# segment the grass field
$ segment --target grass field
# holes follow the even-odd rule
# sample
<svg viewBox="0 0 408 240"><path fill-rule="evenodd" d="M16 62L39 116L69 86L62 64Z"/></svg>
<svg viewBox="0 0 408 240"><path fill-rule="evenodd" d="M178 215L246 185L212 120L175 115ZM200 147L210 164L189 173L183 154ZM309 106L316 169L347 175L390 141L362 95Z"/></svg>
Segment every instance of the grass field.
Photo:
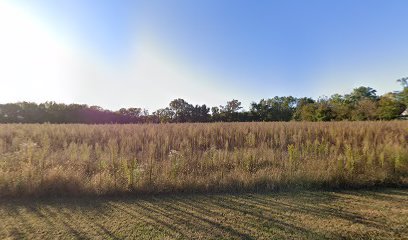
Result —
<svg viewBox="0 0 408 240"><path fill-rule="evenodd" d="M121 125L94 125L4 124L0 126L0 239L12 238L17 239L198 239L345 239L406 239L408 232L408 121L391 121L387 122L334 122L316 123L300 122L278 123L221 123L199 124ZM354 188L366 189L375 186L399 187L372 191L364 190L345 191Z"/></svg>
<svg viewBox="0 0 408 240"><path fill-rule="evenodd" d="M260 194L176 195L137 198L53 198L45 200L0 200L0 239L7 239L133 239L138 238L147 239L296 239L408 239L408 189L389 189L332 192L314 191L288 192Z"/></svg>
<svg viewBox="0 0 408 240"><path fill-rule="evenodd" d="M206 192L233 192L288 189L334 188L363 187L377 185L408 185L408 121L390 121L388 122L334 122L312 123L308 122L179 124L141 125L74 125L30 124L0 124L0 196L64 196L105 195L131 193L138 195L147 193Z"/></svg>

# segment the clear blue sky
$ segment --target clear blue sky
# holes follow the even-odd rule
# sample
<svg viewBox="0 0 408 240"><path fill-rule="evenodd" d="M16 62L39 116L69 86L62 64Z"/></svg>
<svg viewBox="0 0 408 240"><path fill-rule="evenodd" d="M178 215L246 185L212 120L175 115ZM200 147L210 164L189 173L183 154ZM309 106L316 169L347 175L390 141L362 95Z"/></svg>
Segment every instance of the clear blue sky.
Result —
<svg viewBox="0 0 408 240"><path fill-rule="evenodd" d="M135 106L146 107L151 110L166 106L173 98L180 97L194 104L220 105L233 98L241 100L246 107L250 102L279 95L308 96L316 98L323 95L348 92L361 85L374 87L380 94L399 89L396 79L408 75L408 0L344 0L338 1L316 0L247 1L231 0L165 0L161 1L89 0L5 0L0 9L12 9L18 13L2 19L4 23L0 27L12 31L18 27L32 30L13 35L10 31L9 38L0 43L11 55L15 53L14 49L30 49L18 53L19 58L29 59L21 63L7 61L11 56L0 58L0 64L7 69L20 69L27 74L11 72L0 76L3 85L0 102L24 100L37 101L54 100L68 103L75 102L99 105L113 110L123 107ZM18 91L24 85L32 86L31 90Z"/></svg>

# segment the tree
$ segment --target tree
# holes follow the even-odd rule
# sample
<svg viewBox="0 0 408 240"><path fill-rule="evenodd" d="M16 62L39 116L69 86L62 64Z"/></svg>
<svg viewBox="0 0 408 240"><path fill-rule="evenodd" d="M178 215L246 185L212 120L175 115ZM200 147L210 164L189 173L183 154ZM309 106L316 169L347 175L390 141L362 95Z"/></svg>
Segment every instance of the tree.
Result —
<svg viewBox="0 0 408 240"><path fill-rule="evenodd" d="M233 113L238 112L241 108L242 110L241 103L241 102L237 100L233 99L233 100L227 102L227 105L223 106L220 106L221 112L229 113Z"/></svg>
<svg viewBox="0 0 408 240"><path fill-rule="evenodd" d="M168 107L167 107L163 109L158 109L157 111L153 112L153 115L155 115L160 123L167 123L171 122L175 115L174 111Z"/></svg>
<svg viewBox="0 0 408 240"><path fill-rule="evenodd" d="M209 112L210 110L205 104L203 105L195 105L194 109L193 107L192 109L191 116L190 120L193 122L207 122L210 120L210 116Z"/></svg>
<svg viewBox="0 0 408 240"><path fill-rule="evenodd" d="M329 121L333 119L333 112L329 101L330 100L325 97L320 97L317 102L311 101L309 100L311 99L303 99L301 103L298 106L295 112L294 117L295 120L306 121Z"/></svg>
<svg viewBox="0 0 408 240"><path fill-rule="evenodd" d="M317 121L316 114L317 108L317 104L315 103L307 103L298 107L297 111L296 112L296 120L303 121Z"/></svg>
<svg viewBox="0 0 408 240"><path fill-rule="evenodd" d="M216 122L221 121L221 113L219 107L211 107L211 120L212 122Z"/></svg>
<svg viewBox="0 0 408 240"><path fill-rule="evenodd" d="M389 120L394 119L400 116L400 115L405 109L405 105L399 101L398 101L394 95L394 94L390 93L390 94L382 96L379 101L378 111L378 115L380 119L385 120Z"/></svg>
<svg viewBox="0 0 408 240"><path fill-rule="evenodd" d="M263 99L258 103L253 102L250 109L251 113L255 120L260 121L288 121L292 119L296 108L297 103L297 99L291 96L285 97L280 97L276 96L273 98L265 100Z"/></svg>
<svg viewBox="0 0 408 240"><path fill-rule="evenodd" d="M332 109L333 119L338 121L345 120L350 120L351 118L352 107L350 103L345 98L345 97L339 94L335 94L331 96L329 100L329 104L330 104Z"/></svg>
<svg viewBox="0 0 408 240"><path fill-rule="evenodd" d="M398 100L399 101L407 107L408 107L408 77L403 77L405 78L398 79L397 82L399 82L403 88L403 90L398 93L397 94L396 96Z"/></svg>
<svg viewBox="0 0 408 240"><path fill-rule="evenodd" d="M313 99L305 97L301 98L298 98L296 102L296 107L293 114L293 119L298 121L302 121L302 115L305 114L301 111L303 111L303 107L309 104L313 104L316 102Z"/></svg>
<svg viewBox="0 0 408 240"><path fill-rule="evenodd" d="M355 88L351 94L347 95L346 96L346 100L347 100L353 103L356 103L361 100L365 99L374 100L378 100L378 96L376 94L377 91L374 89L370 87L366 87L362 86L361 87Z"/></svg>
<svg viewBox="0 0 408 240"><path fill-rule="evenodd" d="M255 121L266 121L268 117L268 112L269 108L264 99L261 99L259 103L253 102L252 102L250 107L250 111Z"/></svg>
<svg viewBox="0 0 408 240"><path fill-rule="evenodd" d="M209 108L205 105L193 105L180 98L172 100L166 108L159 109L151 114L147 110L139 108L122 108L115 112L96 106L88 106L84 104L65 104L53 102L47 102L39 104L28 102L23 102L0 104L0 123L95 123L101 124L108 123L149 123L172 122L214 122L221 121L230 122L235 121L239 122L250 121L288 121L293 120L305 121L360 120L395 119L408 105L408 76L397 80L403 87L402 91L386 94L380 97L376 95L376 90L370 87L357 87L348 95L333 94L330 98L320 98L316 101L310 98L297 98L290 96L281 97L277 96L267 99L262 99L258 102L252 102L249 111L244 111L239 100L233 99L224 106L215 107Z"/></svg>
<svg viewBox="0 0 408 240"><path fill-rule="evenodd" d="M4 123L8 123L19 122L19 118L21 110L21 108L20 106L16 104L8 103L9 104L5 104L1 105L1 111L0 109L1 117L1 122Z"/></svg>
<svg viewBox="0 0 408 240"><path fill-rule="evenodd" d="M298 98L296 101L296 106L297 108L310 103L315 103L315 102L312 98L304 97L302 98Z"/></svg>
<svg viewBox="0 0 408 240"><path fill-rule="evenodd" d="M328 97L323 97L325 98L321 98L316 102L317 107L315 111L315 117L316 121L331 121L333 118L333 113L332 108L328 99L326 98Z"/></svg>
<svg viewBox="0 0 408 240"><path fill-rule="evenodd" d="M358 101L353 111L352 112L352 120L362 121L365 120L375 120L378 118L377 113L377 102L369 99L363 99L359 101Z"/></svg>
<svg viewBox="0 0 408 240"><path fill-rule="evenodd" d="M188 103L184 100L179 98L180 99L174 99L174 100L170 102L169 107L170 105L170 109L174 111L174 121L177 122L188 122L191 117L191 112L194 107L190 104Z"/></svg>
<svg viewBox="0 0 408 240"><path fill-rule="evenodd" d="M228 122L239 121L245 121L240 114L239 110L241 110L242 109L240 101L233 99L233 100L226 102L228 103L224 106L220 106L217 110L213 107L214 110L219 111L219 114L215 116L216 121L224 121Z"/></svg>
<svg viewBox="0 0 408 240"><path fill-rule="evenodd" d="M402 86L404 88L408 88L408 77L404 77L397 80L397 82L399 82Z"/></svg>

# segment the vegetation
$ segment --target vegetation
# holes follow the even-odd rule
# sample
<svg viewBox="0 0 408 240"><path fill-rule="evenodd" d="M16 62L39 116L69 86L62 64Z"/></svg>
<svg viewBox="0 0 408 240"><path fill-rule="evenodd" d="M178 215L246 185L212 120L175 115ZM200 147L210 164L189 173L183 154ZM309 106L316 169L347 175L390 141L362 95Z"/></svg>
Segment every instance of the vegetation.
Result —
<svg viewBox="0 0 408 240"><path fill-rule="evenodd" d="M313 123L301 122L279 123L237 123L112 125L92 125L6 124L0 125L0 196L87 195L100 195L124 193L140 194L147 193L239 191L275 190L285 188L328 188L351 187L393 184L408 185L408 121L390 121L388 122L329 122Z"/></svg>
<svg viewBox="0 0 408 240"><path fill-rule="evenodd" d="M69 199L25 200L0 200L0 239L7 239L405 239L408 234L408 189L388 189L387 190L334 192L305 192L268 194L212 195L176 195L161 197L101 199Z"/></svg>
<svg viewBox="0 0 408 240"><path fill-rule="evenodd" d="M324 97L314 100L310 98L280 97L265 99L252 103L249 111L244 111L239 100L228 101L225 106L214 107L210 108L205 105L192 105L182 99L176 99L170 102L169 107L159 109L151 114L147 110L139 108L123 108L115 112L105 110L100 107L75 104L68 105L49 102L39 104L27 102L0 104L0 123L105 123L166 123L171 122L175 123L186 122L241 122L264 121L288 121L292 120L305 121L331 121L352 120L356 121L373 120L389 120L401 117L401 113L408 107L408 90L407 77L398 80L403 87L402 91L385 94L381 96L376 96L376 90L369 87L360 87L355 89L349 94L342 95L334 94L330 98Z"/></svg>

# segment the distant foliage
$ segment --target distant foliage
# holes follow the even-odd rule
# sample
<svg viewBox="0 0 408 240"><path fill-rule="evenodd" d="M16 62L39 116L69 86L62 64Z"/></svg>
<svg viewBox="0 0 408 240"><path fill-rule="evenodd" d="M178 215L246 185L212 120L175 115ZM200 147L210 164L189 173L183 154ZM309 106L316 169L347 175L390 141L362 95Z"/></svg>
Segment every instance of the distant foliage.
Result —
<svg viewBox="0 0 408 240"><path fill-rule="evenodd" d="M122 193L142 194L147 193L180 192L242 191L270 190L290 188L328 187L332 188L368 186L387 184L408 184L408 121L393 121L389 122L323 122L319 123L301 122L279 123L236 123L113 125L103 125L9 124L0 124L0 196L84 195L98 195Z"/></svg>
<svg viewBox="0 0 408 240"><path fill-rule="evenodd" d="M67 105L50 102L39 104L27 102L0 104L0 123L85 123L89 124L130 123L169 123L200 122L250 122L259 121L263 122L278 121L340 121L347 120L354 121L377 120L390 120L402 117L401 115L408 106L408 89L407 78L398 79L404 89L399 92L388 93L377 97L375 89L368 87L357 87L349 94L341 95L336 93L330 97L322 97L317 100L309 98L296 98L291 96L270 98L251 103L249 111L242 110L241 102L235 99L228 101L226 105L210 108L205 105L193 105L180 98L170 102L169 106L155 111L151 115L146 109L136 108L123 108L115 112L103 109L101 107L76 104Z"/></svg>

